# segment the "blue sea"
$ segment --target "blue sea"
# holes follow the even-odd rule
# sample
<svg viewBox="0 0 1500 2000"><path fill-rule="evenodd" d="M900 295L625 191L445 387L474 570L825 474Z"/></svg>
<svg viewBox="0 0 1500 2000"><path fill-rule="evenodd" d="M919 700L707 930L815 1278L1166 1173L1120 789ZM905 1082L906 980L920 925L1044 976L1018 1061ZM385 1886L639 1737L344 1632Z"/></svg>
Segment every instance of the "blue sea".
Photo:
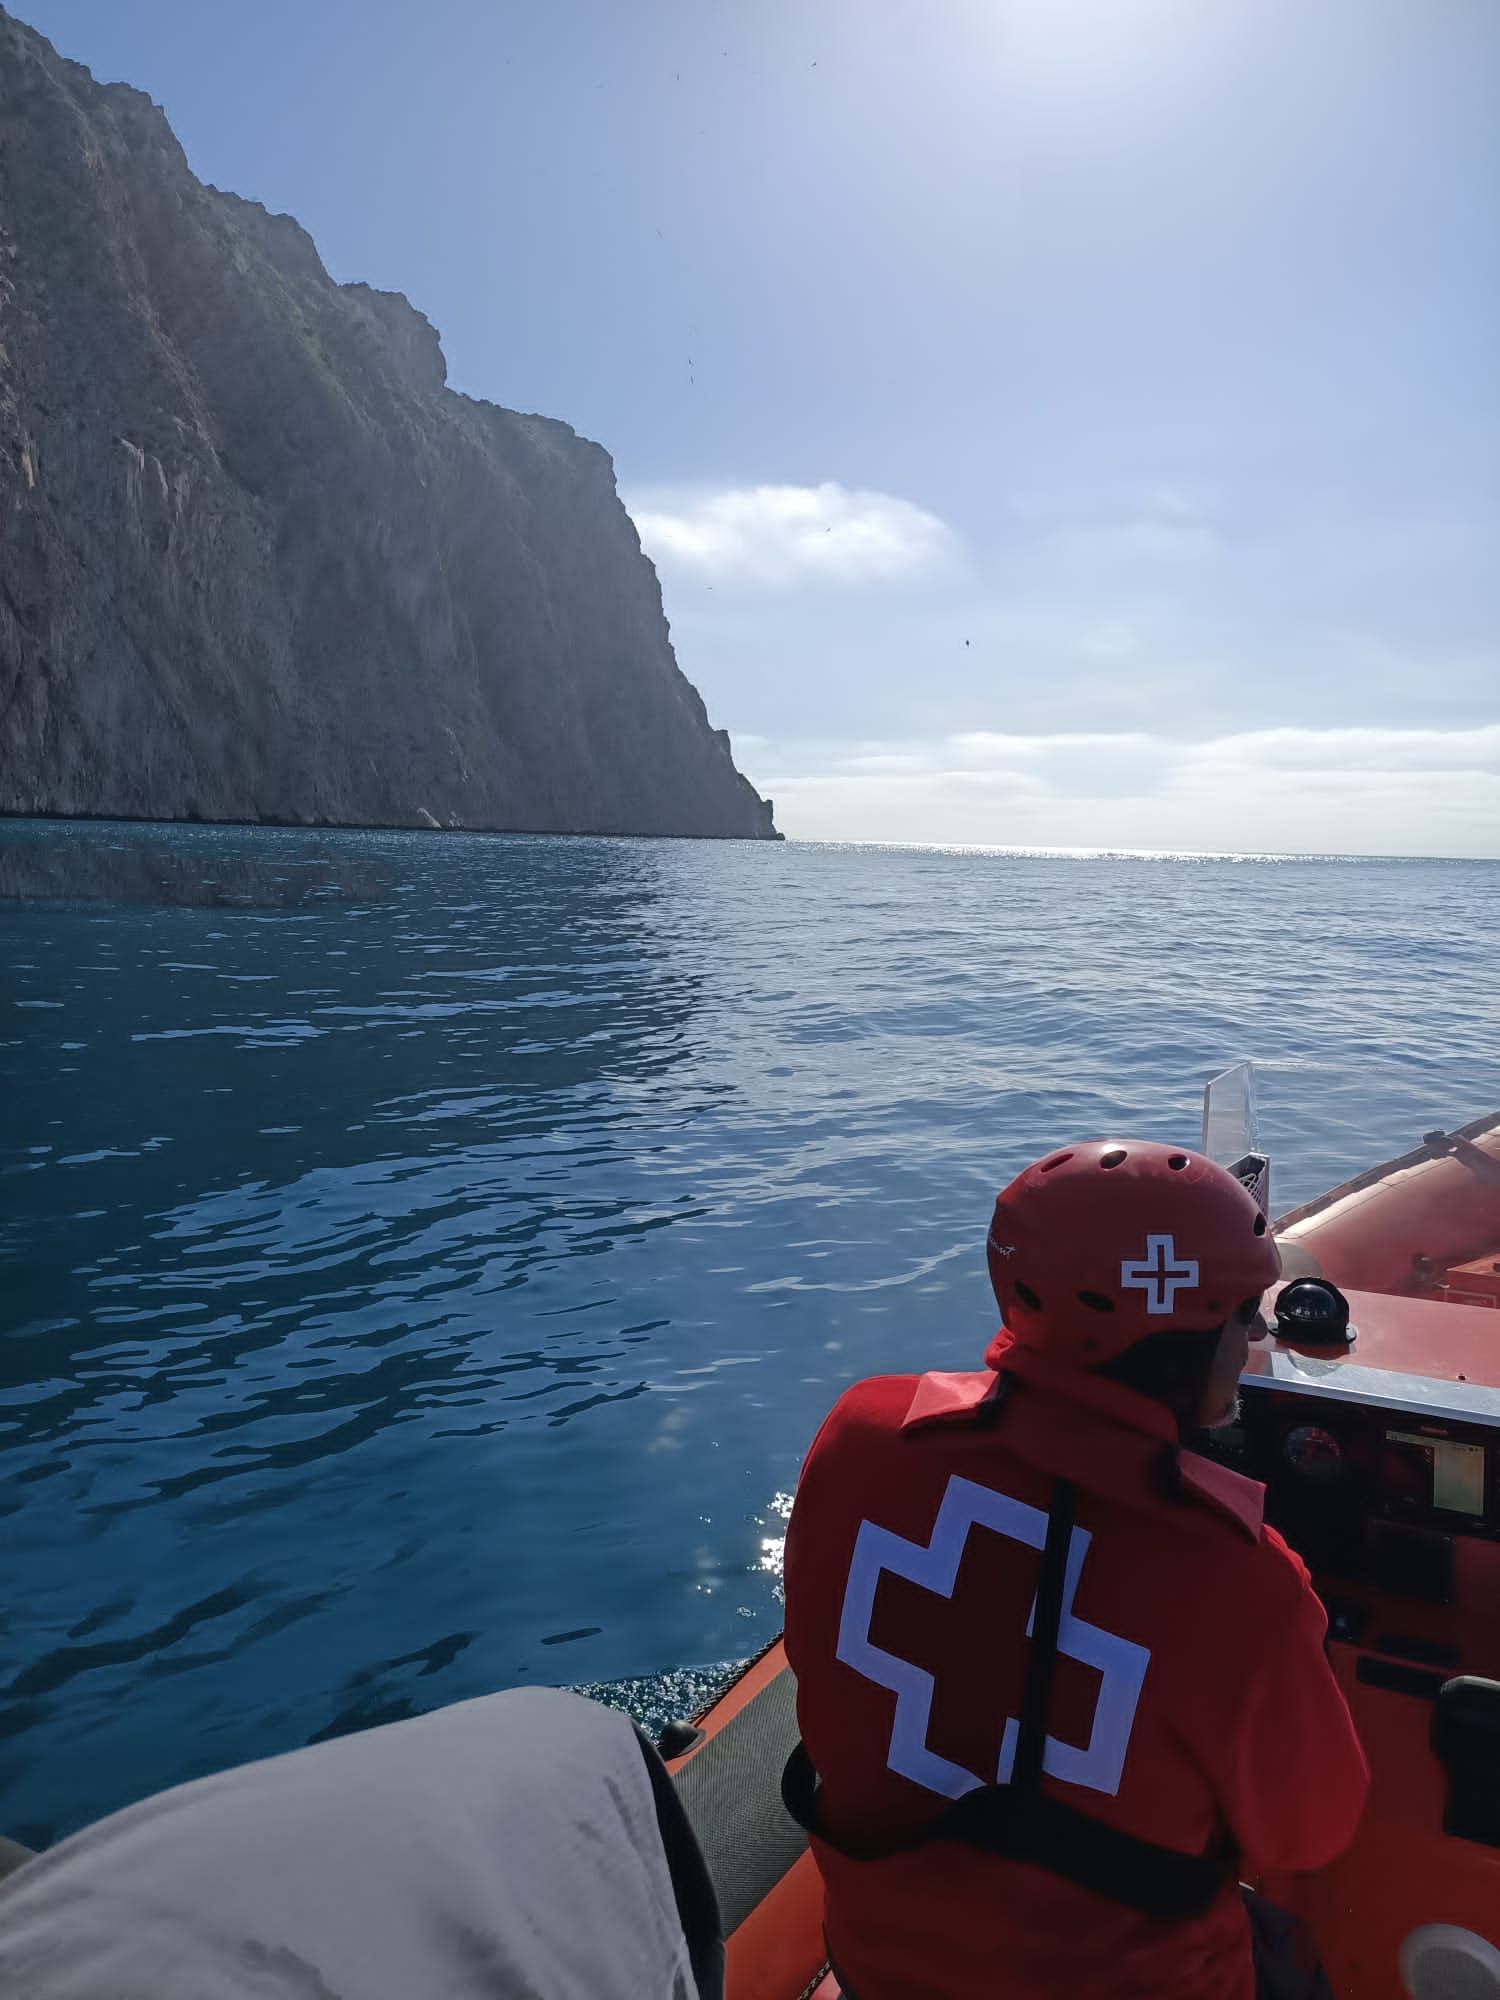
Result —
<svg viewBox="0 0 1500 2000"><path fill-rule="evenodd" d="M802 1449L843 1384L871 1370L974 1363L993 1326L982 1248L993 1192L1029 1158L1071 1136L1137 1133L1192 1142L1205 1079L1231 1059L1254 1057L1280 1207L1500 1102L1499 863L1107 855L14 823L0 837L0 1829L40 1843L153 1790L231 1763L518 1682L627 1683L637 1702L669 1705L690 1682L669 1676L746 1656L776 1632L779 1535Z"/></svg>

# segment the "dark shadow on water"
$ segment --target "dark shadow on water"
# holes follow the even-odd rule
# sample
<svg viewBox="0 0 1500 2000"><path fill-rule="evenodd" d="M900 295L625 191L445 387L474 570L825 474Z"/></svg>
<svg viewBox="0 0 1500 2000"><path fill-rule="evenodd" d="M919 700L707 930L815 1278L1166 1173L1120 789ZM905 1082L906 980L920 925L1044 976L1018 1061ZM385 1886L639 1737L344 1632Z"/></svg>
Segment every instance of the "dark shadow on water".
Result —
<svg viewBox="0 0 1500 2000"><path fill-rule="evenodd" d="M701 1201L662 1195L640 1158L640 1105L660 1093L672 1124L691 1118L700 973L661 913L660 860L648 844L172 830L65 829L55 843L26 825L0 827L0 1086L0 1514L8 1516L7 1603L0 1611L0 1732L22 1755L0 1771L13 1825L55 1805L58 1825L77 1824L80 1796L115 1804L212 1764L216 1753L175 1738L163 1702L240 1710L231 1755L255 1755L303 1739L330 1692L321 1735L414 1711L475 1637L472 1628L370 1667L372 1634L414 1634L456 1578L473 1577L490 1642L516 1576L540 1608L519 1614L514 1651L591 1636L544 1605L531 1523L563 1429L589 1439L644 1393L652 1348L673 1337L670 1319L614 1305L609 1253L704 1212ZM68 1753L68 1739L91 1733L121 1760L89 1776ZM502 1538L476 1571L474 1526Z"/></svg>
<svg viewBox="0 0 1500 2000"><path fill-rule="evenodd" d="M205 852L184 848L183 831L117 825L107 829L57 828L0 820L0 899L33 902L101 902L215 910L312 908L332 903L381 901L393 894L396 872L388 865L351 855L329 839L299 834L229 836Z"/></svg>

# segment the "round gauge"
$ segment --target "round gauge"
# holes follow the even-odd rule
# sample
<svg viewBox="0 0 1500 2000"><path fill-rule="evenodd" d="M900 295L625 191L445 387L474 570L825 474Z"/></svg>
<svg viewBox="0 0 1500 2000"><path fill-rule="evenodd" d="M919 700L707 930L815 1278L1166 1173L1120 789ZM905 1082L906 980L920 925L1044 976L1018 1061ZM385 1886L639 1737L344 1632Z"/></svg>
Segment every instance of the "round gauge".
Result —
<svg viewBox="0 0 1500 2000"><path fill-rule="evenodd" d="M1338 1439L1330 1432L1320 1427L1308 1425L1292 1429L1284 1439L1283 1452L1285 1459L1298 1474L1316 1484L1333 1484L1343 1475L1343 1451Z"/></svg>

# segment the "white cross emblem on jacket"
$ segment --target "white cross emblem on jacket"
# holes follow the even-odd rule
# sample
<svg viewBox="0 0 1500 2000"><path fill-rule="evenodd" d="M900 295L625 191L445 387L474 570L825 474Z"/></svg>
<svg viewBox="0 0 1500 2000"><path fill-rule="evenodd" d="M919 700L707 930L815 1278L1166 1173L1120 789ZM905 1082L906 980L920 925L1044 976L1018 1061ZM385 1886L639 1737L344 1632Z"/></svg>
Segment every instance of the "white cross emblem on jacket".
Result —
<svg viewBox="0 0 1500 2000"><path fill-rule="evenodd" d="M932 1750L926 1743L936 1682L932 1673L875 1645L870 1635L877 1592L883 1575L899 1576L944 1599L952 1596L971 1530L977 1526L1041 1551L1046 1541L1048 1514L1017 1499L956 1474L948 1479L927 1546L913 1542L867 1519L860 1524L845 1590L835 1657L863 1677L896 1695L886 1764L890 1770L943 1797L958 1798L987 1780ZM1118 1793L1140 1693L1151 1655L1148 1648L1078 1618L1072 1604L1091 1539L1090 1531L1074 1526L1069 1544L1056 1652L1094 1669L1101 1678L1088 1745L1075 1746L1046 1735L1043 1768L1045 1774L1113 1796ZM995 1782L1009 1781L1019 1737L1019 1718L1006 1717ZM1032 1636L1036 1613L1034 1600L1023 1631Z"/></svg>

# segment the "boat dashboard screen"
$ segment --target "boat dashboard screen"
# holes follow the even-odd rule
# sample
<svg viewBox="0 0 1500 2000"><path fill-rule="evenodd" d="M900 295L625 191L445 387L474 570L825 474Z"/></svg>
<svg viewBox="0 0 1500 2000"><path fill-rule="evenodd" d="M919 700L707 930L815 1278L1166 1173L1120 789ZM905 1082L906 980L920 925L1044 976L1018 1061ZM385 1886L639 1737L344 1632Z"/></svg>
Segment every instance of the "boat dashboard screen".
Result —
<svg viewBox="0 0 1500 2000"><path fill-rule="evenodd" d="M1413 1547L1412 1532L1433 1542L1466 1536L1500 1543L1500 1429L1443 1414L1393 1409L1284 1390L1264 1381L1245 1382L1237 1422L1210 1434L1206 1454L1265 1484L1267 1516L1315 1571L1351 1580L1381 1580L1393 1547ZM1429 1595L1426 1585L1411 1594Z"/></svg>
<svg viewBox="0 0 1500 2000"><path fill-rule="evenodd" d="M1483 1445L1442 1436L1425 1436L1418 1432L1391 1430L1385 1431L1385 1452L1404 1495L1428 1512L1481 1520L1485 1513L1486 1449Z"/></svg>

